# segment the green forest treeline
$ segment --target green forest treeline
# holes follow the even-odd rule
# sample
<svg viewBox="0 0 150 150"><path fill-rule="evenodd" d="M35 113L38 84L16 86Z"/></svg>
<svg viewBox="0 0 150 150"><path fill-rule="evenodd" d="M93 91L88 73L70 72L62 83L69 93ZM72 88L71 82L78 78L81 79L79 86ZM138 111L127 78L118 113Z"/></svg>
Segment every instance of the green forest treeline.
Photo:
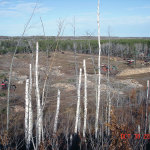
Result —
<svg viewBox="0 0 150 150"><path fill-rule="evenodd" d="M39 38L35 40L31 39L22 39L20 43L18 45L18 41L15 37L15 39L11 38L11 39L4 40L0 40L0 54L6 54L9 52L14 52L16 48L16 53L29 53L35 50L35 41L39 41L39 50L42 51L52 51L56 50L60 51L74 51L75 48L78 53L84 53L88 54L90 53L97 54L98 52L98 43L96 39L79 40L67 39L58 39L54 38L40 39ZM109 50L110 55L114 56L127 57L132 57L137 56L141 53L143 53L143 55L148 56L150 55L150 39L111 39L110 42L107 38L106 40L101 40L102 55L107 55ZM58 45L57 50L56 47L58 41Z"/></svg>

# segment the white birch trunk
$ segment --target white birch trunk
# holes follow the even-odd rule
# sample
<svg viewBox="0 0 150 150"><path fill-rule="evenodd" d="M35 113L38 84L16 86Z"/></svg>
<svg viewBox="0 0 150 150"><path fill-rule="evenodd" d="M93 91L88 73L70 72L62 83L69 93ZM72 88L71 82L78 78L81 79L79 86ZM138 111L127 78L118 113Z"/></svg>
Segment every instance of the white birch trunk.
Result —
<svg viewBox="0 0 150 150"><path fill-rule="evenodd" d="M57 105L55 118L54 125L54 129L53 133L55 134L57 131L58 118L60 107L60 90L58 89L57 101Z"/></svg>
<svg viewBox="0 0 150 150"><path fill-rule="evenodd" d="M84 75L84 120L83 133L83 137L85 137L86 129L87 113L87 79L86 66L86 62L84 59L83 61Z"/></svg>
<svg viewBox="0 0 150 150"><path fill-rule="evenodd" d="M108 112L108 124L110 124L110 118L111 106L111 99L109 97L109 101ZM108 137L110 134L110 128L108 126Z"/></svg>
<svg viewBox="0 0 150 150"><path fill-rule="evenodd" d="M39 85L38 81L39 83L38 78L39 73L38 70L38 52L39 46L37 41L36 46L36 56L35 71L35 75L36 89L36 96L37 110L37 119L36 128L37 126L36 134L37 138L36 136L37 140L37 145L40 144L41 140L41 131L42 127L41 129L42 125L41 115L42 117L41 113L41 109L40 96L39 87L38 83Z"/></svg>
<svg viewBox="0 0 150 150"><path fill-rule="evenodd" d="M80 111L80 97L81 83L82 70L80 67L79 79L78 90L78 94L77 92L78 96L77 105L76 115L75 128L74 132L77 134L78 126L79 119Z"/></svg>
<svg viewBox="0 0 150 150"><path fill-rule="evenodd" d="M138 125L138 134L140 134L140 125Z"/></svg>
<svg viewBox="0 0 150 150"><path fill-rule="evenodd" d="M111 108L111 104L110 91L110 85L108 85L108 124L110 124L110 116ZM108 137L110 134L110 128L108 126ZM110 84L109 82L108 84Z"/></svg>
<svg viewBox="0 0 150 150"><path fill-rule="evenodd" d="M147 101L149 97L149 80L147 80Z"/></svg>
<svg viewBox="0 0 150 150"><path fill-rule="evenodd" d="M101 50L100 35L100 21L99 6L99 0L98 1L97 13L97 17L98 31L98 44L99 48L98 63L98 85L97 90L98 88L97 101L96 114L95 129L95 137L97 138L98 125L99 117L99 113L100 99L100 93L101 83L100 85L101 79L101 74L100 65L101 57L100 59L101 54Z"/></svg>
<svg viewBox="0 0 150 150"><path fill-rule="evenodd" d="M80 112L81 114L80 110L81 112L81 106L79 106L79 114L78 123L77 130L78 128L78 133L80 133L81 123L81 117Z"/></svg>
<svg viewBox="0 0 150 150"><path fill-rule="evenodd" d="M146 115L145 128L145 135L146 133L147 129L148 125L147 127L148 123L148 105L149 91L149 80L147 80L147 93L146 106Z"/></svg>
<svg viewBox="0 0 150 150"><path fill-rule="evenodd" d="M30 143L32 136L33 122L33 118L32 103L32 67L30 63L29 70L30 71L29 78L29 133L28 140Z"/></svg>
<svg viewBox="0 0 150 150"><path fill-rule="evenodd" d="M28 129L29 114L29 79L26 79L25 92L25 139L27 147L28 147L29 143L28 142L28 137L29 129L28 131L29 127Z"/></svg>
<svg viewBox="0 0 150 150"><path fill-rule="evenodd" d="M97 96L97 102L96 107L97 105L96 110L96 114L95 129L95 136L97 139L98 124L99 118L99 114L100 100L100 91L101 85L100 84L101 80L101 76L100 63L101 50L100 37L100 20L99 5L99 0L98 0L98 4L97 15L98 31L98 41L99 49L98 64L98 96L97 94L98 98Z"/></svg>
<svg viewBox="0 0 150 150"><path fill-rule="evenodd" d="M106 109L105 118L106 118L105 122L107 125L108 121L108 101L106 104ZM105 128L106 136L108 133L108 128L106 124Z"/></svg>
<svg viewBox="0 0 150 150"><path fill-rule="evenodd" d="M43 111L45 103L45 91L47 79L47 76L44 82L43 90L42 95L42 103L41 107L42 113L41 111L42 119L43 121ZM44 134L43 123L42 126L42 142L44 142Z"/></svg>
<svg viewBox="0 0 150 150"><path fill-rule="evenodd" d="M150 135L150 113L148 116L148 132Z"/></svg>

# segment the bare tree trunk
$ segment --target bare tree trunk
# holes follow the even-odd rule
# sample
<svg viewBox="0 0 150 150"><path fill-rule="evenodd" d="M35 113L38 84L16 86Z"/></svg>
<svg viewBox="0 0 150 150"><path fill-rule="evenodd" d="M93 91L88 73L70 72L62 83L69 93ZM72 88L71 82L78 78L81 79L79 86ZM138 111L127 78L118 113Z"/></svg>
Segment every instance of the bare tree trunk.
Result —
<svg viewBox="0 0 150 150"><path fill-rule="evenodd" d="M97 87L97 83L98 81L96 75L97 77L96 69L95 60L94 59L94 55L92 54L92 50L90 40L88 40L88 43L90 51L92 63L94 68L95 82L95 88L96 96L95 94L96 102L97 105L97 93L98 95L97 89L98 91ZM90 36L93 35L87 32L86 34L88 35L86 36L90 35ZM90 38L91 37L89 37L89 38Z"/></svg>
<svg viewBox="0 0 150 150"><path fill-rule="evenodd" d="M80 116L81 112L81 104L79 107L79 114L78 123L77 130L78 128L78 132L80 135L81 122L81 114Z"/></svg>
<svg viewBox="0 0 150 150"><path fill-rule="evenodd" d="M138 132L140 135L141 132L140 131L141 129L139 124L138 127Z"/></svg>
<svg viewBox="0 0 150 150"><path fill-rule="evenodd" d="M26 147L28 150L30 146L30 142L32 138L32 134L33 122L32 105L31 99L32 89L32 72L31 63L29 69L30 72L29 75L30 73L29 78L31 78L26 80L25 93L25 137L26 143Z"/></svg>
<svg viewBox="0 0 150 150"><path fill-rule="evenodd" d="M25 92L25 136L26 146L27 150L29 147L29 140L28 142L29 134L29 125L28 127L29 123L28 125L29 121L29 79L26 79Z"/></svg>
<svg viewBox="0 0 150 150"><path fill-rule="evenodd" d="M108 86L108 94L107 92L108 96L108 124L110 124L110 116L111 108L111 104L110 91L110 77L109 79L110 71L110 52L109 54L110 48L110 31L108 31L109 37L109 43L108 56L108 84L107 82ZM110 133L110 129L108 126L108 133L107 131L109 137Z"/></svg>
<svg viewBox="0 0 150 150"><path fill-rule="evenodd" d="M86 130L86 126L87 114L87 79L86 66L86 62L84 59L83 61L84 75L84 122L83 133L83 137L85 137Z"/></svg>
<svg viewBox="0 0 150 150"><path fill-rule="evenodd" d="M32 104L32 67L30 63L30 69L29 82L29 140L28 138L29 142L30 142L32 138L32 134L33 124L33 117Z"/></svg>
<svg viewBox="0 0 150 150"><path fill-rule="evenodd" d="M105 119L106 117L105 123L108 124L108 102L106 100L106 108ZM106 135L108 135L108 126L106 124L105 129Z"/></svg>
<svg viewBox="0 0 150 150"><path fill-rule="evenodd" d="M44 98L45 90L45 86L43 87L42 100L42 104L41 109L42 113L41 111L42 119L43 121L43 116L44 102ZM41 17L40 18L41 22L44 36L44 38L46 34L45 33L44 25ZM42 132L42 141L44 144L44 134L43 123L42 125L42 130L41 128ZM49 56L49 54L48 47L46 51L47 51L47 59ZM48 63L48 59L47 60L47 65ZM46 39L47 41L47 36ZM46 83L45 82L45 84L46 84Z"/></svg>
<svg viewBox="0 0 150 150"><path fill-rule="evenodd" d="M74 39L73 47L74 51L75 67L75 71L76 81L76 88L78 93L78 70L79 66L78 68L77 55L77 47L75 42L75 38L76 34L75 36L76 32L75 19L75 18L74 16L73 25Z"/></svg>
<svg viewBox="0 0 150 150"><path fill-rule="evenodd" d="M101 80L101 76L100 63L101 48L100 39L100 20L99 16L100 18L99 9L99 0L98 1L98 5L97 16L98 30L98 40L99 50L98 65L98 95L97 102L96 107L97 105L96 110L96 114L95 129L95 137L97 138L98 124L99 118L99 114L100 100L100 91L101 85L100 84Z"/></svg>
<svg viewBox="0 0 150 150"><path fill-rule="evenodd" d="M42 121L41 118L42 120L41 116L42 118L41 109L40 94L39 90L39 86L38 75L39 75L38 68L38 54L39 46L37 41L36 46L36 56L35 71L35 75L36 89L35 88L36 92L35 90L36 96L37 110L37 118L36 129L37 127L36 132L36 137L37 135L36 140L37 138L36 142L36 146L38 146L40 144L41 140L41 131L42 127L41 129L42 125Z"/></svg>
<svg viewBox="0 0 150 150"><path fill-rule="evenodd" d="M150 135L150 113L148 116L148 132Z"/></svg>
<svg viewBox="0 0 150 150"><path fill-rule="evenodd" d="M146 105L146 114L145 127L145 133L146 135L148 124L148 115L149 117L148 112L148 105L149 91L149 80L147 80L147 92Z"/></svg>
<svg viewBox="0 0 150 150"><path fill-rule="evenodd" d="M48 77L53 65L55 59L56 53L58 46L59 40L59 36L62 36L64 31L64 26L63 28L64 24L64 19L63 21L59 20L58 25L58 31L56 41L56 43L57 41L56 46L53 58L52 59L51 64L49 64L49 68L45 78L42 92L42 99L41 112L42 110L41 115L43 119L43 112L46 100L45 97L45 91ZM44 132L43 125L42 123L42 130L41 128L42 132L42 141L44 141L44 135L43 130ZM43 29L44 34L45 36L44 24L43 26L42 18L41 21Z"/></svg>
<svg viewBox="0 0 150 150"><path fill-rule="evenodd" d="M59 113L60 105L60 90L58 89L57 101L57 105L55 118L54 125L54 132L52 133L56 134L57 130L58 117Z"/></svg>
<svg viewBox="0 0 150 150"><path fill-rule="evenodd" d="M78 128L78 124L80 113L80 97L81 83L82 69L80 68L79 80L78 87L78 95L77 106L76 115L75 128L74 132L77 134Z"/></svg>

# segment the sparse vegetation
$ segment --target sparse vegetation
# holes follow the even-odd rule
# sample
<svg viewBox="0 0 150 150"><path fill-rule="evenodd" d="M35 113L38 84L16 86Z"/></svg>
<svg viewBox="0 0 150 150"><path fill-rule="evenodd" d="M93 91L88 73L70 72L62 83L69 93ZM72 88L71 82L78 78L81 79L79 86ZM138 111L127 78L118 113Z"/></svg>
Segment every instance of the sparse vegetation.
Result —
<svg viewBox="0 0 150 150"><path fill-rule="evenodd" d="M0 93L0 97L5 97L6 95L6 93Z"/></svg>
<svg viewBox="0 0 150 150"><path fill-rule="evenodd" d="M40 19L44 36L30 37L23 37L30 24L36 10L37 2L29 19L25 27L21 37L7 37L5 40L1 38L0 43L0 118L0 149L5 150L14 149L25 150L105 150L134 150L149 149L150 141L150 113L149 95L150 91L149 84L149 75L150 69L147 62L145 68L143 61L150 56L150 39L142 38L124 38L110 37L110 30L109 33L109 38L105 38L101 39L100 32L100 14L99 10L100 0L98 0L97 14L98 34L98 42L96 37L76 37L75 17L73 26L74 37L63 37L64 27L64 20L58 20L58 31L56 37L46 37L44 25L41 16ZM131 60L134 62L134 66L130 65ZM6 78L9 74L9 80Z"/></svg>

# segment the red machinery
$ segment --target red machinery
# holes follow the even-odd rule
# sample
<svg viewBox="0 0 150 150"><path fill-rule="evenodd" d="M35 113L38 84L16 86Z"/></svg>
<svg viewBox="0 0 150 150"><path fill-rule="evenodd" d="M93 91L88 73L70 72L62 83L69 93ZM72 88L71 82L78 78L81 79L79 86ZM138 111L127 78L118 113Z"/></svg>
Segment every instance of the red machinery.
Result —
<svg viewBox="0 0 150 150"><path fill-rule="evenodd" d="M107 67L109 66L105 64L102 64L101 67L101 73L104 74L108 73L108 70L110 74L113 75L117 74L118 72L116 66L111 66Z"/></svg>
<svg viewBox="0 0 150 150"><path fill-rule="evenodd" d="M5 83L3 82L0 84L2 89L7 89L8 85Z"/></svg>
<svg viewBox="0 0 150 150"><path fill-rule="evenodd" d="M0 88L4 90L8 89L8 85L7 81L3 81L2 83L1 81ZM13 89L15 92L16 86L17 85L14 85L10 84L10 89Z"/></svg>
<svg viewBox="0 0 150 150"><path fill-rule="evenodd" d="M127 65L132 65L134 62L134 60L132 59L128 59L127 61Z"/></svg>

